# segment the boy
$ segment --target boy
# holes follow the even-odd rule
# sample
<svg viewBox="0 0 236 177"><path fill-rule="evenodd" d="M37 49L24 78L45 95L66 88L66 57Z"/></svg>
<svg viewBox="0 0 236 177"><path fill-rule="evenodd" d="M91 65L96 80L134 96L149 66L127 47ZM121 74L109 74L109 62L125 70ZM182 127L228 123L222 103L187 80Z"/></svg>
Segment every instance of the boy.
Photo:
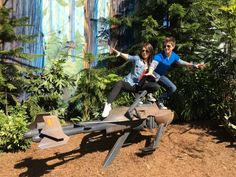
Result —
<svg viewBox="0 0 236 177"><path fill-rule="evenodd" d="M157 103L159 108L162 109L167 109L167 107L163 104L168 100L169 100L171 96L176 90L177 89L174 83L165 76L165 74L174 62L175 63L179 65L188 67L193 68L202 68L206 65L202 64L195 64L184 61L180 59L179 55L174 52L173 50L175 47L176 43L175 38L171 37L166 37L163 43L163 51L155 55L153 60L150 66L149 71L146 75L150 75L156 78L156 82L161 86L165 88L166 92L159 96L158 103ZM153 96L149 94L149 100L155 100L155 98L151 97Z"/></svg>

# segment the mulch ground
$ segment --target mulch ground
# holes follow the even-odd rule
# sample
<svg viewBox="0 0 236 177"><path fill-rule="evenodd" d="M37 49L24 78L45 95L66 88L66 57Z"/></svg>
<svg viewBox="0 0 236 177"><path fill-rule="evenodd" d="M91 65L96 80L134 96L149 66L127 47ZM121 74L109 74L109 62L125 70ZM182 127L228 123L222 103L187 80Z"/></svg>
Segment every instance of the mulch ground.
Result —
<svg viewBox="0 0 236 177"><path fill-rule="evenodd" d="M101 176L106 177L151 177L217 177L236 177L236 144L222 127L216 125L216 123L207 121L209 122L200 122L188 124L172 124L168 126L161 140L160 146L153 154L142 156L137 153L145 144L145 139L154 133L142 131L132 144L127 146L123 147L115 158L111 165L106 168L102 166L104 160L115 142L117 137L113 136L108 138L99 137L88 143L84 140L92 135L80 134L72 136L67 144L62 146L45 150L38 149L37 144L33 143L31 148L24 152L10 153L0 153L0 176L5 177L25 176L36 177L43 176L72 177L97 177Z"/></svg>

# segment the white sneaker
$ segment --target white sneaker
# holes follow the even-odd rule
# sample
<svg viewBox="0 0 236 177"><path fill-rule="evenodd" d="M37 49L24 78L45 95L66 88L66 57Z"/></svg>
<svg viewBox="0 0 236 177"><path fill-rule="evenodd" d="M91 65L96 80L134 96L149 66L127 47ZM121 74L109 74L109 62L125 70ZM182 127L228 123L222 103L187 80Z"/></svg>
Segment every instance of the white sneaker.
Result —
<svg viewBox="0 0 236 177"><path fill-rule="evenodd" d="M158 102L158 104L157 104L159 108L160 109L164 110L168 109L162 102Z"/></svg>
<svg viewBox="0 0 236 177"><path fill-rule="evenodd" d="M102 118L103 116L104 118L108 116L110 111L111 111L112 107L111 109L111 104L109 103L105 103L105 106L102 114Z"/></svg>
<svg viewBox="0 0 236 177"><path fill-rule="evenodd" d="M141 101L139 101L138 106L144 105L143 104L143 102Z"/></svg>
<svg viewBox="0 0 236 177"><path fill-rule="evenodd" d="M151 93L147 94L148 99L147 97L148 101L152 102L156 102L156 100L153 96L152 93Z"/></svg>

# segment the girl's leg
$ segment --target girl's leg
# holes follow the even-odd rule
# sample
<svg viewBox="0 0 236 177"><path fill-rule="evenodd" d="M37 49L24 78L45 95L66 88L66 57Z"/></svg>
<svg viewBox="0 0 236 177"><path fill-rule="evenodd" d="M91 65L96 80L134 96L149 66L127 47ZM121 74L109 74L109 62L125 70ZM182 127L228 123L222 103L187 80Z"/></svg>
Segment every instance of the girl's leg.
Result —
<svg viewBox="0 0 236 177"><path fill-rule="evenodd" d="M116 83L113 88L108 97L107 103L108 102L109 103L112 103L116 98L122 91L133 92L135 92L135 86L131 86L128 82L122 81L120 81Z"/></svg>
<svg viewBox="0 0 236 177"><path fill-rule="evenodd" d="M108 116L110 111L111 111L111 104L116 97L118 96L121 91L122 91L134 92L135 90L135 86L131 86L128 82L122 81L118 81L120 82L117 82L110 93L108 97L107 103L105 103L104 109L102 115L102 117L106 117Z"/></svg>
<svg viewBox="0 0 236 177"><path fill-rule="evenodd" d="M147 90L148 93L153 93L157 91L160 87L158 83L154 82L147 82L143 84L144 85L137 90L144 91L142 90Z"/></svg>
<svg viewBox="0 0 236 177"><path fill-rule="evenodd" d="M147 100L151 102L156 102L156 98L154 97L152 93L156 92L160 87L158 83L156 82L146 82L141 88L141 90L147 90L148 94L147 95Z"/></svg>

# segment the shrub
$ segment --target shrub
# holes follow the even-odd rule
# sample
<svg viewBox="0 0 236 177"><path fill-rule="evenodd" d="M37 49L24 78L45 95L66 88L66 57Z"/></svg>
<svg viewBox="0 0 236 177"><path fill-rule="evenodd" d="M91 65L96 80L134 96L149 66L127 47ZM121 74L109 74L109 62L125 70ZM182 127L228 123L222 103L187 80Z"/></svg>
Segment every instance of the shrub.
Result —
<svg viewBox="0 0 236 177"><path fill-rule="evenodd" d="M26 120L26 115L24 111L20 111L18 108L16 111L13 111L13 109L9 115L5 115L5 114L1 109L0 112L0 151L9 152L14 152L19 150L23 150L27 149L30 145L30 140L28 140L24 139L24 134L27 130L27 126L28 124Z"/></svg>

